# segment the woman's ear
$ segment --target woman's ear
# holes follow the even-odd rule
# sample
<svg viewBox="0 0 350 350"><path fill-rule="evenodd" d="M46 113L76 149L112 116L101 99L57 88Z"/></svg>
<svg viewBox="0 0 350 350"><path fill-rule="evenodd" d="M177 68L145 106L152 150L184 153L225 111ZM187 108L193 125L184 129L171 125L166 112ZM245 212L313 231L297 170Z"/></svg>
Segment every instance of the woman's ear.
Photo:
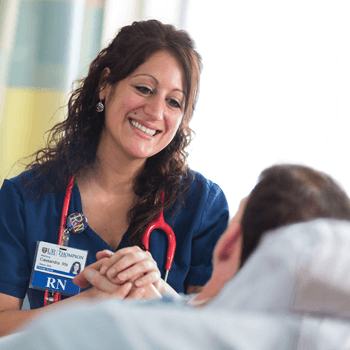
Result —
<svg viewBox="0 0 350 350"><path fill-rule="evenodd" d="M107 96L108 92L108 90L109 84L105 81L106 77L110 74L110 70L107 66L102 72L100 79L99 88L99 96L100 100L105 100Z"/></svg>

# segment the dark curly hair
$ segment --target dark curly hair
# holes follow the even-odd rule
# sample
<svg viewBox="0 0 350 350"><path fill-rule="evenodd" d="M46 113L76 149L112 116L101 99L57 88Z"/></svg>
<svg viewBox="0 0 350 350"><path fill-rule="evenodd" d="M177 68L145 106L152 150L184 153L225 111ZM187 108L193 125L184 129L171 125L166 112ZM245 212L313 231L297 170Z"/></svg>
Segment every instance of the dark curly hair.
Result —
<svg viewBox="0 0 350 350"><path fill-rule="evenodd" d="M184 88L186 97L182 122L173 139L167 147L157 154L147 159L146 164L142 172L134 181L133 188L139 199L137 204L129 210L128 217L130 238L128 244L142 246L142 234L148 223L152 221L161 210L160 195L163 189L165 190L165 209L172 207L180 198L181 194L186 192L191 182L192 175L186 164L187 155L186 148L192 140L192 132L188 124L192 117L198 94L201 68L201 58L194 48L194 43L186 31L176 29L173 25L165 25L155 20L147 20L133 23L122 28L109 46L102 50L90 65L87 77L79 81L79 87L72 92L68 104L68 114L66 119L49 130L47 145L34 154L34 159L26 168L35 171L36 179L50 178L50 192L65 188L69 177L78 176L88 167L94 163L102 129L104 125L104 113L96 113L96 105L99 101L99 91L107 84L115 87L118 82L126 78L138 67L154 54L160 51L167 51L176 58L184 73ZM106 67L110 69L109 75L102 74Z"/></svg>

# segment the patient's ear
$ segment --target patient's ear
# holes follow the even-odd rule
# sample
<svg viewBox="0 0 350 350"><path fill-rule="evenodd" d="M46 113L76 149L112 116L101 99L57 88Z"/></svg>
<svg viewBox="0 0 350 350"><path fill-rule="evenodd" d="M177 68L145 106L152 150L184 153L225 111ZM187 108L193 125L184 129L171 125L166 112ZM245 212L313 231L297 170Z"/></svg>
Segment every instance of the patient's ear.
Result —
<svg viewBox="0 0 350 350"><path fill-rule="evenodd" d="M225 235L220 243L219 249L217 253L217 258L219 262L225 262L231 259L238 260L239 263L241 251L242 234L242 230L241 225L237 224L230 231L225 233Z"/></svg>

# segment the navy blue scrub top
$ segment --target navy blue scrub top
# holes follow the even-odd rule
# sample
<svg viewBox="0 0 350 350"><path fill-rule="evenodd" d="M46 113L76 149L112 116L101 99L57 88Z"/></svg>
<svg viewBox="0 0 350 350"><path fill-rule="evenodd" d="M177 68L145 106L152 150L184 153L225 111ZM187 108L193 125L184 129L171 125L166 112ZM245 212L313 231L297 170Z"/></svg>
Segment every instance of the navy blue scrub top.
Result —
<svg viewBox="0 0 350 350"><path fill-rule="evenodd" d="M1 268L0 283L0 292L6 294L23 299L27 292L31 308L43 307L44 291L28 288L31 274L37 241L42 241L57 244L59 228L64 198L65 190L47 194L37 199L35 193L29 197L23 186L22 177L25 173L26 180L34 175L29 171L9 180L5 180L0 191L0 264ZM171 270L167 282L179 293L184 293L186 285L204 285L210 277L212 272L212 255L215 244L228 225L228 205L224 194L220 187L198 173L194 173L195 177L185 198L185 204L177 211L172 209L164 212L165 221L173 228L176 238L176 250ZM89 227L82 234L70 234L69 246L89 251L86 266L96 262L96 252L106 249L113 249L97 234ZM164 279L166 256L168 244L166 234L160 230L154 230L150 237L150 251ZM75 212L82 212L82 204L79 189L75 183L73 190L68 215ZM128 233L127 231L117 249L124 246ZM171 215L176 211L177 215Z"/></svg>

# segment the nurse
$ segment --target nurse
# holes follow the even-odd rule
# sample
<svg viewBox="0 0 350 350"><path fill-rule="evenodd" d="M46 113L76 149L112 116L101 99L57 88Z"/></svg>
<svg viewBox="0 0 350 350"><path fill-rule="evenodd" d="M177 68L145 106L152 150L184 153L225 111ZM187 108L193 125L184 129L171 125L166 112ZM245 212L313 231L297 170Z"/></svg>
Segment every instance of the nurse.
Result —
<svg viewBox="0 0 350 350"><path fill-rule="evenodd" d="M82 233L70 235L69 246L88 252L86 266L96 262L96 257L106 256L101 251L113 252L119 262L106 272L126 289L131 288L130 279L141 285L153 284L161 293L169 286L163 281L168 239L161 230L151 233L149 253L143 250L142 237L145 229L161 210L160 195L165 190L164 219L174 229L177 245L174 259L168 280L169 285L178 292L190 293L199 291L211 276L213 247L228 223L228 206L222 190L214 183L188 168L186 148L193 137L189 124L192 117L199 87L201 60L188 33L151 19L123 27L108 47L102 50L91 64L88 75L69 98L67 118L52 129L46 147L38 151L26 171L15 178L5 181L0 191L0 261L2 268L0 279L0 332L7 334L43 310L44 291L29 288L37 242L57 243L61 216L68 179L73 176L74 182L68 213L84 213L89 225ZM76 295L45 308L58 308L68 302L106 296L95 286ZM21 310L22 302L27 293L32 310ZM128 297L138 297L136 288Z"/></svg>

